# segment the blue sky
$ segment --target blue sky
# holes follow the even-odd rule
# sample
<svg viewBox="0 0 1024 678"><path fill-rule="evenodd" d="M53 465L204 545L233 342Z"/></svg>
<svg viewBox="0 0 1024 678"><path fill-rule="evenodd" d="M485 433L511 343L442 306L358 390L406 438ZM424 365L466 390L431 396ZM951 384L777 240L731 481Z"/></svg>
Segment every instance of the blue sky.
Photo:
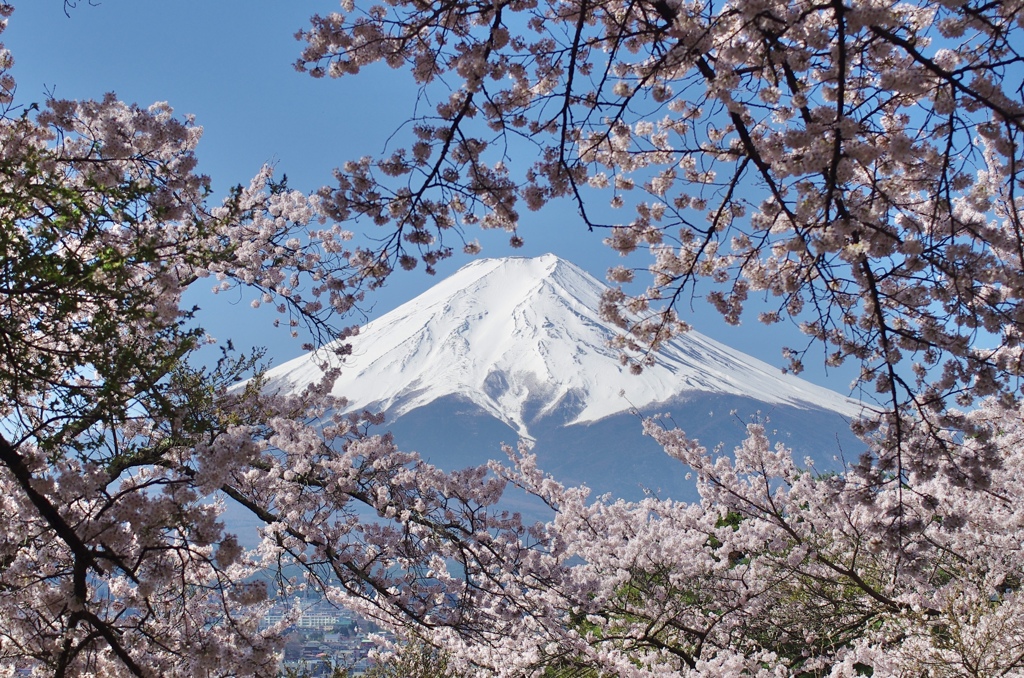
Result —
<svg viewBox="0 0 1024 678"><path fill-rule="evenodd" d="M333 0L94 0L93 6L82 0L66 17L62 0L35 0L18 4L1 39L14 54L19 103L42 101L49 95L64 98L97 98L112 90L123 100L145 105L168 100L178 114L193 114L205 131L198 149L201 171L211 176L216 192L247 181L268 161L289 177L289 185L308 192L331 182L331 170L345 161L384 150L389 136L404 121L416 94L409 76L386 68L367 69L353 78L314 80L291 67L301 49L293 34L306 26L310 15L336 10ZM516 251L507 246L507 234L467 233L468 239L479 238L484 247L483 256L536 255L551 251L572 261L602 280L608 268L622 260L602 243L602 233L589 233L568 203L524 214L520 232L526 244ZM248 297L213 297L200 290L193 301L203 307L202 322L218 339L231 338L238 346L266 345L275 365L301 354L301 343L270 327L268 316L251 311ZM727 326L709 308L679 309L698 331L773 364L782 366L781 345L803 346L805 341L791 326L766 328L751 317L739 328ZM400 272L372 300L372 318L415 296L468 261L461 253L439 267L439 276ZM805 378L846 393L851 371L826 371L809 358ZM643 266L643 255L629 263Z"/></svg>

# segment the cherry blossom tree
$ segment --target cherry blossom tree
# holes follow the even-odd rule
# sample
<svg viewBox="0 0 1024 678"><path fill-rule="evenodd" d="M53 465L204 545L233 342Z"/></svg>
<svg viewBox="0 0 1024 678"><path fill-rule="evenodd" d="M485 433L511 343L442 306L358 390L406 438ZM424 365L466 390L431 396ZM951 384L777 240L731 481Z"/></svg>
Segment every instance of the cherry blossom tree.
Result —
<svg viewBox="0 0 1024 678"><path fill-rule="evenodd" d="M384 624L419 653L393 664L463 676L1008 675L1024 673L1020 410L1018 394L1022 246L1018 206L1021 111L1018 6L1008 2L919 4L621 1L393 2L314 18L298 65L315 76L352 74L377 61L411 70L424 89L405 149L344 164L332 186L309 196L290 190L267 169L214 205L209 180L194 171L199 128L161 103L144 109L107 99L18 108L8 52L0 59L1 147L0 431L0 669L48 675L274 675L281 629L258 624L272 588L309 587ZM527 449L509 450L510 462L445 473L370 431L375 414L342 415L344 400L330 396L334 370L301 394L268 393L259 377L259 356L231 353L210 369L189 361L206 339L198 314L180 303L184 288L205 280L277 308L285 325L310 327L319 341L337 337L337 321L396 268L431 267L466 241L468 227L503 228L518 242L519 213L563 198L575 201L584 220L621 253L650 248L652 285L642 294L610 293L604 313L624 326L622 347L641 368L664 339L686 329L678 311L691 295L702 294L736 323L752 293L770 302L762 321L797 321L833 364L853 359L862 365L859 383L879 393L877 413L858 425L872 452L841 475L821 475L796 463L759 423L736 451L709 450L653 419L645 430L695 475L701 502L599 500L544 475ZM529 526L498 503L510 482L544 500L554 511L551 522ZM263 522L259 547L246 552L220 521L229 501ZM385 229L374 247L356 247L340 224L350 221ZM619 267L611 277L625 285L636 272ZM804 350L788 349L798 371Z"/></svg>
<svg viewBox="0 0 1024 678"><path fill-rule="evenodd" d="M855 469L844 475L818 475L798 467L784 445L772 445L763 425L750 425L748 440L730 456L709 452L679 432L648 423L648 431L675 457L694 470L702 500L693 504L650 498L637 503L588 499L585 489L565 489L535 469L530 455L518 455L518 468L508 479L547 499L558 511L527 558L521 555L498 576L468 583L478 597L459 627L415 629L416 634L445 649L451 675L659 676L784 675L814 676L901 675L1019 675L1024 666L1020 589L1022 579L1020 518L1021 414L989 400L968 416L977 427L990 429L1006 455L985 493L938 475L910 477L905 487L878 484ZM899 506L903 527L896 537L886 507Z"/></svg>
<svg viewBox="0 0 1024 678"><path fill-rule="evenodd" d="M0 501L4 518L0 533L0 673L29 670L38 675L274 675L277 664L278 634L258 625L268 586L218 519L232 474L267 454L271 418L289 416L292 429L304 426L307 405L299 397L264 402L225 390L251 372L259 357L226 355L213 369L191 368L188 358L208 340L191 310L180 305L184 288L206 277L222 291L241 286L259 303L276 304L288 326L304 322L315 332L329 332L328 314L346 313L375 278L347 247L348 234L322 218L317 201L278 184L266 169L218 205L209 205L210 179L196 173L194 150L202 129L176 117L165 103L143 109L120 102L113 95L91 102L49 100L43 108L15 102L10 53L0 52L0 329ZM343 438L354 425L340 422L333 435ZM258 426L267 433L243 438L243 432Z"/></svg>

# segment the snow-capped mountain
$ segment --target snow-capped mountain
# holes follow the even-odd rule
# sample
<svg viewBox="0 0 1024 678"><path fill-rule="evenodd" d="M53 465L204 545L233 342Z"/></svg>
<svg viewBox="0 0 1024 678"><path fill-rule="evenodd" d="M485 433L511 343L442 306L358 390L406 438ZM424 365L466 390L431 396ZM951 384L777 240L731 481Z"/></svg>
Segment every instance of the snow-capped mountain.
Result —
<svg viewBox="0 0 1024 678"><path fill-rule="evenodd" d="M688 431L703 432L710 444L722 439L731 445L743 436L740 421L758 410L777 426L780 418L788 423L784 435L793 438L794 428L812 436L809 449L833 443L838 435L850 446L847 421L861 410L857 402L792 376L692 331L672 341L659 352L656 364L635 375L619 362L618 351L607 344L619 330L599 316L599 301L606 286L573 264L550 254L534 258L481 259L467 265L423 294L364 326L350 341L353 347L334 392L348 398L351 409L382 410L400 442L447 468L499 456L498 441L514 442L517 437L536 441L542 462L606 491L625 481L629 487L664 485L664 452L652 450L659 460L644 461L653 442L642 438L635 412L669 412ZM270 389L298 389L321 376L315 356L303 356L268 371ZM639 478L616 478L622 467L623 445ZM580 465L592 470L607 467L594 479ZM716 411L718 428L708 426ZM465 450L467 443L483 449Z"/></svg>
<svg viewBox="0 0 1024 678"><path fill-rule="evenodd" d="M574 264L550 254L534 258L481 259L469 264L418 297L365 326L352 341L354 351L334 389L348 398L354 408L374 407L387 412L392 420L446 396L461 396L506 423L522 436L530 437L530 424L561 408L575 412L565 424L590 423L633 408L641 409L694 392L747 396L765 403L827 409L853 417L859 410L858 403L788 374L692 331L669 343L659 354L656 365L635 376L619 362L617 350L607 345L618 329L600 318L598 309L604 285ZM314 361L302 356L268 372L271 386L298 388L322 375Z"/></svg>

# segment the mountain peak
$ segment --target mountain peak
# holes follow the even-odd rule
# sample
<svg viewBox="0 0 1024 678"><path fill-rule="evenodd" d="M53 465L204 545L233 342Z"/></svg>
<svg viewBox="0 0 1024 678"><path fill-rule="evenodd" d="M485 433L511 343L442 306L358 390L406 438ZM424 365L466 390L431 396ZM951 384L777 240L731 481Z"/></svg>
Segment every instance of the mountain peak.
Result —
<svg viewBox="0 0 1024 678"><path fill-rule="evenodd" d="M705 393L735 395L807 409L828 409L850 417L858 413L860 405L835 393L810 384L692 331L666 345L657 357L657 364L634 376L620 363L618 352L607 345L619 330L601 318L597 308L606 286L575 265L550 253L535 258L515 257L475 260L412 300L364 326L359 335L350 339L353 349L334 390L349 399L352 409L381 409L393 420L442 398L453 397L471 402L529 439L531 425L557 414L567 424L592 422L635 408L645 408ZM320 375L312 359L306 355L275 368L267 373L270 388L298 389Z"/></svg>
<svg viewBox="0 0 1024 678"><path fill-rule="evenodd" d="M584 296L600 298L604 286L576 265L550 253L534 257L483 258L472 262L458 269L455 273L409 303L418 306L425 302L435 301L452 296L474 297L479 305L493 315L515 299L536 294L545 281L554 286L566 288L567 293L574 296L578 293ZM487 302L497 303L499 308L487 308Z"/></svg>
<svg viewBox="0 0 1024 678"><path fill-rule="evenodd" d="M559 266L570 267L580 270L573 264L552 253L547 253L535 257L517 256L512 256L496 258L480 258L462 266L454 275L467 271L482 269L490 272L500 268L521 273L533 277L544 277L550 274Z"/></svg>

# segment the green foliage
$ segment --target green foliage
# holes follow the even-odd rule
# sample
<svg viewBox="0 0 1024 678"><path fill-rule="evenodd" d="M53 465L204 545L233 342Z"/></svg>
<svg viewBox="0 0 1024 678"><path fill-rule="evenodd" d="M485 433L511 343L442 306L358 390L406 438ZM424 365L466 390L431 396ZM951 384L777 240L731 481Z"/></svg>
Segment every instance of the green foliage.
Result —
<svg viewBox="0 0 1024 678"><path fill-rule="evenodd" d="M366 678L460 678L457 674L452 673L449 669L447 658L443 652L422 642L414 641L406 646L399 652L376 664L366 674Z"/></svg>
<svg viewBox="0 0 1024 678"><path fill-rule="evenodd" d="M339 667L330 667L327 674L314 668L305 667L299 668L290 668L286 667L282 673L282 678L311 678L314 676L321 678L354 678L349 670Z"/></svg>

